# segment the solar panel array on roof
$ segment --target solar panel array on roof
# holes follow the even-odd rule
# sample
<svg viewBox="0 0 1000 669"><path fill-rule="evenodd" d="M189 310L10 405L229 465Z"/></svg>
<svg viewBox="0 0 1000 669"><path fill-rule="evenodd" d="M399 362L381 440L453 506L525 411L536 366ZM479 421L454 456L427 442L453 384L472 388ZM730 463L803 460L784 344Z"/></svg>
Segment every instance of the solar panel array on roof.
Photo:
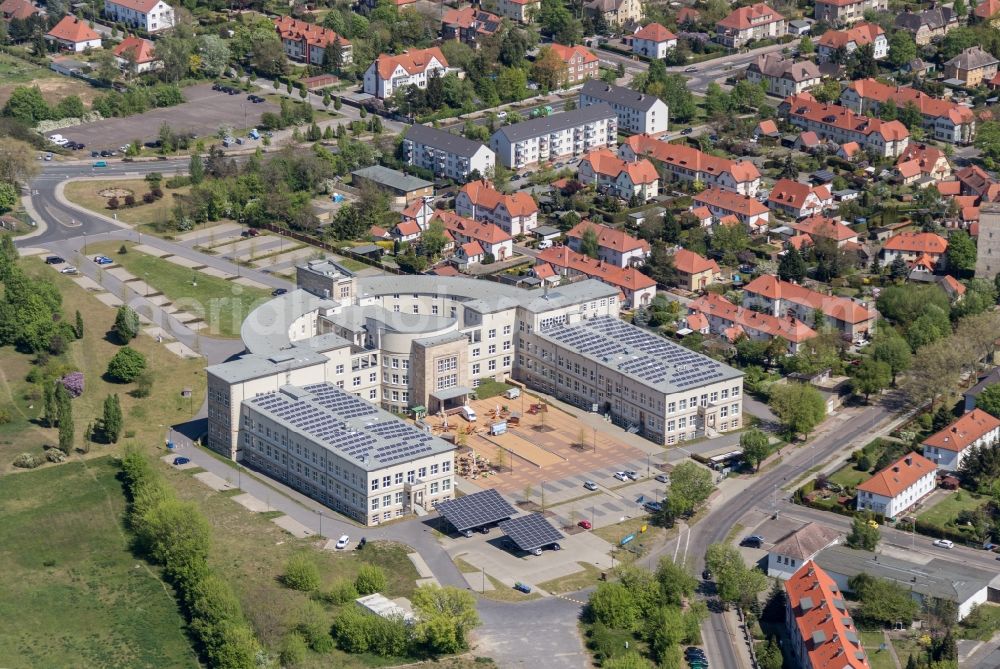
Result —
<svg viewBox="0 0 1000 669"><path fill-rule="evenodd" d="M564 535L551 525L541 514L534 513L529 515L519 516L499 523L499 528L518 545L521 550L532 551L560 541Z"/></svg>
<svg viewBox="0 0 1000 669"><path fill-rule="evenodd" d="M583 354L598 358L625 373L655 384L666 382L680 389L696 386L725 377L722 365L713 360L651 333L614 318L605 316L587 320L575 326L557 325L542 331L545 335Z"/></svg>
<svg viewBox="0 0 1000 669"><path fill-rule="evenodd" d="M330 409L346 419L369 415L377 415L376 409L369 403L326 383L319 383L304 386L304 389L315 396L319 404Z"/></svg>
<svg viewBox="0 0 1000 669"><path fill-rule="evenodd" d="M467 496L439 503L436 508L440 514L460 532L480 527L508 519L516 514L516 510L494 489L488 489Z"/></svg>

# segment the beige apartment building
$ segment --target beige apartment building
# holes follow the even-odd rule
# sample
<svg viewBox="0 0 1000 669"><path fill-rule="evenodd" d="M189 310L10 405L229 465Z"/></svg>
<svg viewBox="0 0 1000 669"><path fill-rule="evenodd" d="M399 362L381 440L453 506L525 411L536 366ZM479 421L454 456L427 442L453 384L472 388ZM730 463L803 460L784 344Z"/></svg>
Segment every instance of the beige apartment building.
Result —
<svg viewBox="0 0 1000 669"><path fill-rule="evenodd" d="M815 4L815 11L814 15L817 21L824 21L831 24L847 25L862 20L867 11L879 12L888 10L888 0L817 0Z"/></svg>

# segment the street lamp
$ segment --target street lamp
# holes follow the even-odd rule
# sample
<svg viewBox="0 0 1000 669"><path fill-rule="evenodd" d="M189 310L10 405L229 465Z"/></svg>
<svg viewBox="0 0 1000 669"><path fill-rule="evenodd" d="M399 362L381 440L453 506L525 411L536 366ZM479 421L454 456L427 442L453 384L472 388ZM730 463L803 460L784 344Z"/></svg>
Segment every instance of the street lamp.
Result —
<svg viewBox="0 0 1000 669"><path fill-rule="evenodd" d="M323 531L322 527L323 515L322 510L318 510L319 520L319 535L323 537Z"/></svg>
<svg viewBox="0 0 1000 669"><path fill-rule="evenodd" d="M85 232L83 233L84 239L84 250L83 252L85 256L86 256L88 252L87 249L87 233Z"/></svg>

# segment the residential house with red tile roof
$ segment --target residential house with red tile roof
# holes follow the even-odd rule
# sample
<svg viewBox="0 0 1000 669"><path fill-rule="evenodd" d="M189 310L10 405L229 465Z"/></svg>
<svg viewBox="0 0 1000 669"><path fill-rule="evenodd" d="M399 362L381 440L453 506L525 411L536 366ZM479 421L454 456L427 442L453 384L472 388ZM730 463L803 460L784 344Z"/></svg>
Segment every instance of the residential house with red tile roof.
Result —
<svg viewBox="0 0 1000 669"><path fill-rule="evenodd" d="M953 303L958 301L963 297L967 290L966 286L950 275L944 275L939 278L938 285L942 287L948 295L950 299Z"/></svg>
<svg viewBox="0 0 1000 669"><path fill-rule="evenodd" d="M762 137L771 138L777 138L781 136L774 119L766 119L760 121L756 127L753 135L758 138Z"/></svg>
<svg viewBox="0 0 1000 669"><path fill-rule="evenodd" d="M124 24L130 28L139 29L151 34L172 28L175 22L175 15L172 7L161 0L104 0L104 14L110 21Z"/></svg>
<svg viewBox="0 0 1000 669"><path fill-rule="evenodd" d="M780 179L773 185L768 198L768 207L782 212L794 218L799 218L821 214L825 210L833 206L833 198L828 185L812 186L788 179Z"/></svg>
<svg viewBox="0 0 1000 669"><path fill-rule="evenodd" d="M979 408L975 408L957 419L947 426L926 439L922 443L924 457L936 464L938 470L956 472L960 470L962 463L971 448L993 444L1000 439L1000 420Z"/></svg>
<svg viewBox="0 0 1000 669"><path fill-rule="evenodd" d="M402 242L410 242L419 239L422 233L425 228L421 227L415 220L410 219L400 221L392 230L392 236Z"/></svg>
<svg viewBox="0 0 1000 669"><path fill-rule="evenodd" d="M936 467L934 462L919 454L910 452L857 486L857 509L861 511L868 510L890 519L898 517L936 489Z"/></svg>
<svg viewBox="0 0 1000 669"><path fill-rule="evenodd" d="M382 54L369 66L364 76L364 92L380 99L390 98L398 89L413 85L425 90L429 78L436 76L444 77L448 70L448 63L438 46L425 49L405 51L397 55Z"/></svg>
<svg viewBox="0 0 1000 669"><path fill-rule="evenodd" d="M502 16L521 23L529 23L532 17L538 13L541 4L541 0L499 0L497 7L498 12Z"/></svg>
<svg viewBox="0 0 1000 669"><path fill-rule="evenodd" d="M676 17L677 26L684 26L698 23L702 16L700 11L692 7L684 6L677 10Z"/></svg>
<svg viewBox="0 0 1000 669"><path fill-rule="evenodd" d="M774 39L784 36L787 30L787 23L785 17L764 3L756 3L749 6L737 8L716 24L716 41L730 48L740 48L753 40Z"/></svg>
<svg viewBox="0 0 1000 669"><path fill-rule="evenodd" d="M791 653L797 666L806 669L871 669L861 638L859 630L852 619L843 593L835 580L813 561L809 559L784 583L785 595L785 623L790 639Z"/></svg>
<svg viewBox="0 0 1000 669"><path fill-rule="evenodd" d="M809 92L798 95L787 98L779 105L779 113L788 119L790 123L803 129L815 131L820 137L840 144L850 141L856 141L867 150L882 157L897 157L907 146L909 139L909 132L899 120L887 121L860 115L843 106L820 103Z"/></svg>
<svg viewBox="0 0 1000 669"><path fill-rule="evenodd" d="M788 342L788 353L794 355L802 349L803 344L818 334L804 323L792 317L779 318L769 314L759 312L730 302L720 295L709 292L688 304L689 313L702 313L708 320L711 332L724 337L733 342L743 335L754 341L765 341L780 337Z"/></svg>
<svg viewBox="0 0 1000 669"><path fill-rule="evenodd" d="M606 25L614 28L628 24L635 24L641 21L643 17L643 3L639 0L584 0L583 7L590 17L601 18Z"/></svg>
<svg viewBox="0 0 1000 669"><path fill-rule="evenodd" d="M159 69L163 66L162 61L156 58L154 45L152 41L133 36L129 36L112 49L119 67L124 70L129 69L135 74L139 74Z"/></svg>
<svg viewBox="0 0 1000 669"><path fill-rule="evenodd" d="M512 194L506 194L496 190L491 181L484 179L470 182L464 185L456 197L455 206L457 214L481 221L488 221L495 224L513 237L528 233L537 227L538 206L528 192L519 192Z"/></svg>
<svg viewBox="0 0 1000 669"><path fill-rule="evenodd" d="M41 12L38 8L34 6L30 0L4 0L0 5L0 15L5 20L11 20L16 19L23 20Z"/></svg>
<svg viewBox="0 0 1000 669"><path fill-rule="evenodd" d="M564 85L572 85L588 79L596 79L599 74L599 60L596 55L581 45L570 46L554 43L547 46L563 61L565 68L563 79Z"/></svg>
<svg viewBox="0 0 1000 669"><path fill-rule="evenodd" d="M914 88L887 85L872 78L850 82L840 95L840 103L858 113L870 112L877 116L882 107L891 99L900 109L912 104L921 112L922 126L932 134L933 139L956 144L970 144L974 138L976 125L975 115L970 107L931 96Z"/></svg>
<svg viewBox="0 0 1000 669"><path fill-rule="evenodd" d="M948 244L946 239L933 233L904 232L890 238L883 246L881 253L883 264L889 266L898 256L912 266L920 265L925 266L930 266L931 270L941 266Z"/></svg>
<svg viewBox="0 0 1000 669"><path fill-rule="evenodd" d="M812 238L814 243L820 239L826 239L835 243L839 249L849 245L855 245L859 243L857 233L838 219L828 217L820 215L813 215L789 226L800 233L808 235Z"/></svg>
<svg viewBox="0 0 1000 669"><path fill-rule="evenodd" d="M975 7L973 14L976 19L982 21L995 20L1000 14L1000 0L984 0Z"/></svg>
<svg viewBox="0 0 1000 669"><path fill-rule="evenodd" d="M91 49L101 48L101 36L90 28L87 22L70 15L65 15L45 36L46 40L57 43L59 48L75 52L81 52Z"/></svg>
<svg viewBox="0 0 1000 669"><path fill-rule="evenodd" d="M597 259L623 268L628 266L641 265L650 254L650 244L644 240L640 240L630 235L623 230L602 224L594 223L588 220L583 220L566 233L568 247L579 253L583 252L583 237L588 230L593 230L596 236L597 246Z"/></svg>
<svg viewBox="0 0 1000 669"><path fill-rule="evenodd" d="M623 160L608 148L602 148L585 155L579 165L579 179L581 183L595 185L599 191L605 192L627 201L637 198L644 203L658 195L658 173L652 163L644 157L634 161Z"/></svg>
<svg viewBox="0 0 1000 669"><path fill-rule="evenodd" d="M897 165L910 161L915 161L922 177L928 178L934 181L940 181L951 176L952 172L951 166L943 151L933 146L923 143L910 142L897 159Z"/></svg>
<svg viewBox="0 0 1000 669"><path fill-rule="evenodd" d="M673 254L674 267L677 274L680 285L690 291L701 291L716 281L721 275L720 268L716 262L687 249L680 249Z"/></svg>
<svg viewBox="0 0 1000 669"><path fill-rule="evenodd" d="M677 47L677 36L661 24L657 23L651 23L635 32L632 38L632 49L633 53L655 59L663 59L669 50Z"/></svg>
<svg viewBox="0 0 1000 669"><path fill-rule="evenodd" d="M849 54L861 46L871 44L874 51L874 57L877 61L888 56L888 39L883 28L875 23L866 22L845 30L828 30L817 41L817 54L819 63L826 63L831 61L835 53L842 49Z"/></svg>
<svg viewBox="0 0 1000 669"><path fill-rule="evenodd" d="M695 332L705 335L710 334L710 327L707 317L701 313L694 313L686 316L685 321L686 327Z"/></svg>
<svg viewBox="0 0 1000 669"><path fill-rule="evenodd" d="M282 16L274 19L275 29L282 42L285 53L291 59L301 61L311 65L324 65L326 60L327 48L340 44L340 65L350 65L353 61L353 48L350 41L335 32L320 25L286 16Z"/></svg>
<svg viewBox="0 0 1000 669"><path fill-rule="evenodd" d="M759 187L761 174L755 164L749 161L737 161L708 154L686 144L672 144L648 135L631 135L619 147L619 157L630 161L645 156L658 162L663 170L676 180L687 182L698 182L707 187L716 187L743 195L755 196Z"/></svg>
<svg viewBox="0 0 1000 669"><path fill-rule="evenodd" d="M501 17L476 7L471 6L461 9L450 9L444 12L442 19L442 39L459 41L477 50L483 39L492 36L499 30L502 21Z"/></svg>
<svg viewBox="0 0 1000 669"><path fill-rule="evenodd" d="M573 251L567 246L555 246L542 251L537 257L538 263L548 263L563 276L575 276L580 275L600 280L621 290L624 296L625 307L632 309L649 305L656 293L656 281L632 267L623 268Z"/></svg>
<svg viewBox="0 0 1000 669"><path fill-rule="evenodd" d="M822 550L838 543L842 533L837 530L814 522L809 522L777 541L768 553L768 564L767 571L768 577L788 580L807 562L813 559Z"/></svg>
<svg viewBox="0 0 1000 669"><path fill-rule="evenodd" d="M509 234L493 223L468 219L450 211L436 210L432 220L441 220L447 232L451 234L457 246L461 246L470 242L478 242L485 253L490 255L496 260L503 260L513 255L513 239Z"/></svg>
<svg viewBox="0 0 1000 669"><path fill-rule="evenodd" d="M970 165L955 173L956 179L961 183L961 194L975 195L988 202L997 201L1000 197L1000 183L987 172L977 165Z"/></svg>
<svg viewBox="0 0 1000 669"><path fill-rule="evenodd" d="M869 11L879 12L888 10L888 0L816 0L814 10L814 16L817 20L836 25L848 25L863 20L865 13Z"/></svg>
<svg viewBox="0 0 1000 669"><path fill-rule="evenodd" d="M694 196L692 210L706 206L715 218L720 219L728 215L734 215L755 234L764 232L768 229L769 209L762 203L750 196L718 188L709 188Z"/></svg>
<svg viewBox="0 0 1000 669"><path fill-rule="evenodd" d="M869 338L876 326L878 314L872 305L847 298L830 295L779 279L772 275L760 275L743 288L743 306L762 310L778 318L791 316L814 328L828 325L838 330L846 339L856 342ZM819 313L823 314L825 322L818 325L815 321Z"/></svg>
<svg viewBox="0 0 1000 669"><path fill-rule="evenodd" d="M855 141L849 141L851 142L846 142L841 145L837 152L837 156L845 160L851 161L860 156L861 152L861 146Z"/></svg>
<svg viewBox="0 0 1000 669"><path fill-rule="evenodd" d="M474 265L481 264L486 258L485 252L481 244L475 240L458 246L453 257L454 261L459 268L465 270Z"/></svg>

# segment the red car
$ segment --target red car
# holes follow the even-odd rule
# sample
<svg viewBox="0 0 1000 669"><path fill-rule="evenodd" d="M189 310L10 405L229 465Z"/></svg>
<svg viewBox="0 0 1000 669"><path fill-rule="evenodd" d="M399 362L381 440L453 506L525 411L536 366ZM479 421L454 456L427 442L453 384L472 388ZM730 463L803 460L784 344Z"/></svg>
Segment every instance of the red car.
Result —
<svg viewBox="0 0 1000 669"><path fill-rule="evenodd" d="M592 523L588 520L581 520L578 524L580 527L586 530L590 530L592 527Z"/></svg>

